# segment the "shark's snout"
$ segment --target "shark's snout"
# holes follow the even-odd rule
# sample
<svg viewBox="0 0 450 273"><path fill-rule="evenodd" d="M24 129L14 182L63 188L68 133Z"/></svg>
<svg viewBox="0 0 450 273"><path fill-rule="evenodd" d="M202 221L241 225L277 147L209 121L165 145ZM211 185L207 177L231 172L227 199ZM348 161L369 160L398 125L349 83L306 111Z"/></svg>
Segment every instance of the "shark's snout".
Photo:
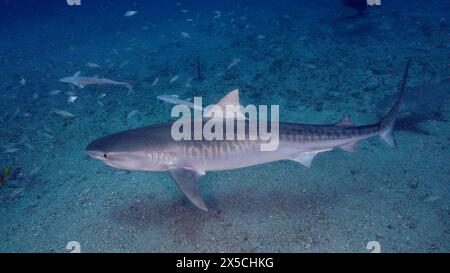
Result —
<svg viewBox="0 0 450 273"><path fill-rule="evenodd" d="M94 141L90 143L89 143L85 149L86 153L91 157L95 158L100 159L106 158L105 154L100 148L97 142L98 141Z"/></svg>
<svg viewBox="0 0 450 273"><path fill-rule="evenodd" d="M101 159L105 158L106 160L106 155L104 153L97 151L86 150L86 152L89 156L94 158Z"/></svg>

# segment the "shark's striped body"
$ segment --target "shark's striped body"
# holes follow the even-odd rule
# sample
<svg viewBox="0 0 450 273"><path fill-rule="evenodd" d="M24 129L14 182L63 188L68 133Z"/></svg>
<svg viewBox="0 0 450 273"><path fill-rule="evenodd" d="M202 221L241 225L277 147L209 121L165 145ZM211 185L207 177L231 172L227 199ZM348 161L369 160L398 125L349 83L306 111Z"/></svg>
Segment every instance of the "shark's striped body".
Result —
<svg viewBox="0 0 450 273"><path fill-rule="evenodd" d="M191 202L198 207L206 210L206 206L198 191L197 179L207 171L218 171L246 167L281 160L294 160L308 167L310 166L313 158L319 153L338 148L348 151L354 151L356 142L378 135L391 147L395 146L392 130L404 90L409 65L409 61L400 88L400 94L396 102L390 111L381 121L374 124L362 126L355 126L346 117L337 124L327 125L313 125L290 123L279 123L279 147L274 151L261 151L261 140L249 140L249 130L245 131L246 140L190 140L174 141L171 135L172 123L164 123L128 130L100 138L90 143L86 149L88 154L103 161L107 164L114 167L131 170L152 171L168 171ZM247 128L248 130L250 121L246 120ZM226 136L226 127L222 133Z"/></svg>

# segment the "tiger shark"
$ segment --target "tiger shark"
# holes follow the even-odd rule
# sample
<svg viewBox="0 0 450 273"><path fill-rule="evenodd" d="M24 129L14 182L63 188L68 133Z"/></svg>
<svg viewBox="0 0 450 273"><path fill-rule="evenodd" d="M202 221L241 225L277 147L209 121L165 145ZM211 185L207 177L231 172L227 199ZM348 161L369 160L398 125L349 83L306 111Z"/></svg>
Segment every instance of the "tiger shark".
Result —
<svg viewBox="0 0 450 273"><path fill-rule="evenodd" d="M250 140L250 130L244 131L247 136L245 140L174 140L171 134L172 122L161 123L111 134L92 141L86 148L87 154L113 167L126 170L155 172L160 171L167 171L190 202L197 207L203 210L208 209L199 191L198 180L208 171L218 171L235 169L282 160L293 160L309 168L314 157L323 152L330 151L337 148L350 152L355 151L357 142L376 136L380 137L388 145L393 148L397 145L393 136L393 129L397 114L404 92L410 64L409 59L400 86L399 95L395 103L388 113L377 123L360 126L354 125L346 116L339 123L325 125L290 123L279 123L279 144L276 150L270 151L261 151L260 146L262 140ZM218 106L239 105L239 90L234 90L219 101Z"/></svg>

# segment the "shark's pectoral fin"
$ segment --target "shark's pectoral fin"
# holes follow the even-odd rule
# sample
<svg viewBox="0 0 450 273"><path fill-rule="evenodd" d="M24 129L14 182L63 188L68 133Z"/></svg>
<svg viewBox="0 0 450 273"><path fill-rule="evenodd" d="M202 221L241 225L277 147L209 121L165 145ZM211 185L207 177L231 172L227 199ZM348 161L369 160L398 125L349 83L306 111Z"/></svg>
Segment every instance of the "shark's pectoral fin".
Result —
<svg viewBox="0 0 450 273"><path fill-rule="evenodd" d="M208 209L199 191L198 184L198 180L205 172L201 172L188 168L181 168L175 167L173 168L169 168L168 171L178 186L190 202L197 207L203 210L207 211Z"/></svg>

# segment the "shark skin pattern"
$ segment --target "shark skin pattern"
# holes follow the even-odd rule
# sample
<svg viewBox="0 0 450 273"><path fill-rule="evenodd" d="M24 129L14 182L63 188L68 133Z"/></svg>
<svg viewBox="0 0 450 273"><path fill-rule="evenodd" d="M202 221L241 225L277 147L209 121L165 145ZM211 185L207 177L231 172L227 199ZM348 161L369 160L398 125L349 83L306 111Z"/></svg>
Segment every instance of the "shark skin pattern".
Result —
<svg viewBox="0 0 450 273"><path fill-rule="evenodd" d="M173 140L171 133L172 122L162 123L124 131L102 137L91 142L86 148L87 155L100 160L112 167L128 170L145 171L167 171L188 199L197 207L203 210L208 210L198 188L198 179L208 171L217 171L241 168L281 160L293 160L309 168L313 159L317 154L339 148L351 152L356 150L355 144L359 141L378 136L392 148L396 146L392 131L404 92L410 64L409 59L400 86L400 93L395 103L388 113L377 123L361 126L354 125L348 118L344 118L336 124L324 125L289 123L279 123L279 144L277 149L273 151L260 151L261 140L249 140L250 129L245 131L246 140ZM217 105L223 108L227 105L239 105L239 99L238 90L234 90L222 99Z"/></svg>

